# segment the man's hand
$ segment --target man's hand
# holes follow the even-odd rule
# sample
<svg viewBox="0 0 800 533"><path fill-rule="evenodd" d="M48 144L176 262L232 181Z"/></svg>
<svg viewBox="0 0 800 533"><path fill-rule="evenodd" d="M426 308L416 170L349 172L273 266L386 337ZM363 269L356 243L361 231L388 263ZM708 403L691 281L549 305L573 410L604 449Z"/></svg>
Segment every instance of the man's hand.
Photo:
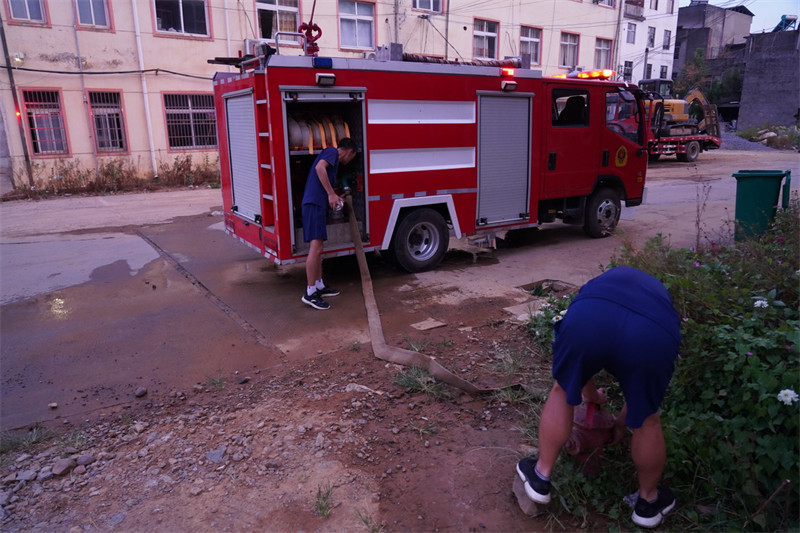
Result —
<svg viewBox="0 0 800 533"><path fill-rule="evenodd" d="M334 193L330 193L328 196L328 202L331 208L335 210L337 205L341 206L342 205L344 204L344 199Z"/></svg>

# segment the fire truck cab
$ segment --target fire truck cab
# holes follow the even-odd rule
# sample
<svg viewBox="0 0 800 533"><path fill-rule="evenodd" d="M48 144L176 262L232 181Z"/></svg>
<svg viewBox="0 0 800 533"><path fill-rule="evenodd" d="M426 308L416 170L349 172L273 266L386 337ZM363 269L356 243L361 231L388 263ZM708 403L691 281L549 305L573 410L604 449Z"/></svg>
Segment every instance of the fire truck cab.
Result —
<svg viewBox="0 0 800 533"><path fill-rule="evenodd" d="M365 251L379 250L411 273L436 268L449 248L449 238L484 236L489 244L500 231L532 227L558 219L582 226L590 237L609 236L619 221L621 202L631 207L642 203L647 163L648 129L640 92L627 84L597 79L543 78L538 71L500 67L387 60L285 56L266 53L239 63L240 73L217 73L214 83L226 231L279 265L305 261L308 249L302 234L301 200L308 173L318 153L348 136L360 146L359 155L346 167L339 169L339 186L349 187ZM330 213L324 256L354 254L349 227L343 217Z"/></svg>

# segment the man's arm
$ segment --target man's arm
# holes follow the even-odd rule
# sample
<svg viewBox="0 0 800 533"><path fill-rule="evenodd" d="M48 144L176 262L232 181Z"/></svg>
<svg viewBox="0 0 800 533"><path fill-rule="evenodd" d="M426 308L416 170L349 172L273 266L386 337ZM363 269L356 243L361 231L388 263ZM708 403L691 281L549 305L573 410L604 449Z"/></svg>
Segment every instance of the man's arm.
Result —
<svg viewBox="0 0 800 533"><path fill-rule="evenodd" d="M331 208L334 208L336 204L343 201L335 192L328 177L327 169L330 165L330 163L322 159L316 164L315 170L319 180L328 195L328 202Z"/></svg>

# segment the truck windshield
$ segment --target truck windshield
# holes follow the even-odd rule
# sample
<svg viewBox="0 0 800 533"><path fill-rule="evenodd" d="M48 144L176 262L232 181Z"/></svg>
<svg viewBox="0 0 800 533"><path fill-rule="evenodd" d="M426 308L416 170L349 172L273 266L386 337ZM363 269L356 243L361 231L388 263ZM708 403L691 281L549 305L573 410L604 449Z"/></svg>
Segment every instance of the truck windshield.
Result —
<svg viewBox="0 0 800 533"><path fill-rule="evenodd" d="M632 100L624 95L617 91L606 93L606 111L605 116L606 128L617 134L641 145L642 143L639 132L639 112L638 103L635 98Z"/></svg>

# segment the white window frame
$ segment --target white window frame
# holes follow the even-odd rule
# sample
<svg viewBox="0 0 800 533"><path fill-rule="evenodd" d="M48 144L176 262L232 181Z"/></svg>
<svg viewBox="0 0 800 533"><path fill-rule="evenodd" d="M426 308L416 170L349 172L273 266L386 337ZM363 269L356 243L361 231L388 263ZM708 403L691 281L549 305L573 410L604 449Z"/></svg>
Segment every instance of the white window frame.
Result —
<svg viewBox="0 0 800 533"><path fill-rule="evenodd" d="M559 59L559 67L563 67L572 68L578 66L580 36L581 35L567 32L561 32L560 36ZM571 64L567 64L569 59L572 59Z"/></svg>
<svg viewBox="0 0 800 533"><path fill-rule="evenodd" d="M499 30L499 23L495 21L491 21L484 19L475 18L473 24L473 58L478 59L485 59L492 60L497 59L497 53ZM480 50L485 50L490 53L486 55L480 55ZM481 43L480 47L477 43Z"/></svg>
<svg viewBox="0 0 800 533"><path fill-rule="evenodd" d="M610 7L614 7L615 5L615 0L598 0L597 3L597 4L606 6Z"/></svg>
<svg viewBox="0 0 800 533"><path fill-rule="evenodd" d="M167 142L170 150L212 149L218 147L218 142L216 134L216 118L213 95L202 93L164 93L163 98L167 132ZM180 135L176 136L171 135L171 128L181 128ZM179 144L179 139L190 139L190 144ZM213 139L213 143L206 143L198 142L202 139Z"/></svg>
<svg viewBox="0 0 800 533"><path fill-rule="evenodd" d="M22 89L26 122L33 156L68 155L69 151L61 94L58 90L48 90Z"/></svg>
<svg viewBox="0 0 800 533"><path fill-rule="evenodd" d="M74 0L76 14L78 19L78 26L83 27L108 28L111 26L108 7L107 0ZM98 22L97 19L100 14L106 20L103 22ZM82 20L81 15L88 15L89 20Z"/></svg>
<svg viewBox="0 0 800 533"><path fill-rule="evenodd" d="M340 47L347 49L355 49L374 50L375 28L375 4L368 2L363 2L355 0L339 0L339 17ZM352 32L346 30L343 26L343 22L353 22L355 31L352 37L352 42L345 42L345 36ZM364 32L359 32L359 28L363 26L365 22L369 22L369 31L367 36L361 34ZM369 6L370 15L363 13L359 13L359 7ZM352 13L346 13L341 7L345 5L353 5ZM369 42L361 42L366 38Z"/></svg>
<svg viewBox="0 0 800 533"><path fill-rule="evenodd" d="M662 47L663 50L670 50L671 46L671 30L664 30L663 40Z"/></svg>
<svg viewBox="0 0 800 533"><path fill-rule="evenodd" d="M297 32L300 24L299 0L256 0L256 14L259 34L261 38L273 43L275 42L275 33L281 31L286 31ZM265 37L261 23L261 12L266 12L275 17L275 25L272 29L271 35ZM284 17L293 15L294 20L291 26L291 29L281 28L281 18L282 14ZM280 42L290 44L299 44L299 38L293 38L289 36L282 36ZM287 5L290 2L295 5Z"/></svg>
<svg viewBox="0 0 800 533"><path fill-rule="evenodd" d="M421 10L436 13L441 13L441 0L413 0L413 9Z"/></svg>
<svg viewBox="0 0 800 533"><path fill-rule="evenodd" d="M636 31L637 27L635 23L628 22L627 24L626 39L626 43L631 44L635 44L636 38Z"/></svg>
<svg viewBox="0 0 800 533"><path fill-rule="evenodd" d="M666 12L669 14L674 14L674 12L675 0L667 0L667 7Z"/></svg>
<svg viewBox="0 0 800 533"><path fill-rule="evenodd" d="M654 48L655 44L655 38L656 28L651 26L648 26L648 30L647 45L648 48Z"/></svg>
<svg viewBox="0 0 800 533"><path fill-rule="evenodd" d="M532 27L524 25L520 27L520 52L523 53L523 44L527 45L528 52L531 56L530 60L532 65L541 65L541 55L542 57L541 42L542 32L541 28Z"/></svg>
<svg viewBox="0 0 800 533"><path fill-rule="evenodd" d="M7 0L8 11L10 20L17 21L39 23L46 23L47 21L44 0ZM36 18L31 15L31 7L38 6L39 14L41 18ZM20 7L24 9L24 14L19 11Z"/></svg>
<svg viewBox="0 0 800 533"><path fill-rule="evenodd" d="M94 130L95 146L98 153L118 153L127 151L127 144L122 106L121 93L117 91L88 91L88 97L92 119L92 126Z"/></svg>
<svg viewBox="0 0 800 533"><path fill-rule="evenodd" d="M611 53L613 44L613 40L601 38L596 38L595 43L594 69L609 69L611 66Z"/></svg>
<svg viewBox="0 0 800 533"><path fill-rule="evenodd" d="M650 0L649 3L650 9L653 10L658 10L658 0Z"/></svg>
<svg viewBox="0 0 800 533"><path fill-rule="evenodd" d="M623 80L628 82L632 82L633 68L633 61L624 61L623 72Z"/></svg>
<svg viewBox="0 0 800 533"><path fill-rule="evenodd" d="M208 7L208 0L152 0L153 10L156 16L156 24L155 33L159 35L177 35L210 37L210 29ZM202 3L203 21L205 32L201 33L186 31L185 17L187 13L184 7L198 3ZM170 6L177 3L178 10L177 15L179 19L181 29L173 28L165 28L161 27L162 22L158 12L166 10L165 5Z"/></svg>

